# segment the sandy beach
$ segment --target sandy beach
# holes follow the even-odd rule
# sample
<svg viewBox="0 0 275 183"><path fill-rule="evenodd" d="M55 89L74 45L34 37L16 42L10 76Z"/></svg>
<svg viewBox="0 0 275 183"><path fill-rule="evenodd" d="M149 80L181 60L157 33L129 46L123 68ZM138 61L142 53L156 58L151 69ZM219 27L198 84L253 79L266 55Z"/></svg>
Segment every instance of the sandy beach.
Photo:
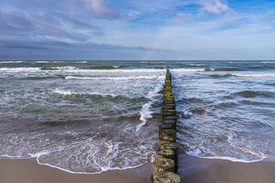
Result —
<svg viewBox="0 0 275 183"><path fill-rule="evenodd" d="M106 173L90 175L86 174L73 174L51 167L37 164L36 159L0 159L0 182L5 183L76 183L74 182L83 183L151 183L150 177L152 172L152 164L147 164L141 167L132 169L124 170L107 171ZM266 161L251 163L242 163L223 160L210 160L198 158L186 155L182 155L180 159L180 168L178 173L182 179L182 183L275 183L275 176L274 172L275 168L275 162L266 162Z"/></svg>
<svg viewBox="0 0 275 183"><path fill-rule="evenodd" d="M35 159L13 159L15 160L7 159L0 159L0 183L77 183L109 183L107 182L116 183L149 183L151 174L152 164L148 164L138 168L119 171L110 171L100 174L74 174L63 171L58 169L43 165L38 164Z"/></svg>
<svg viewBox="0 0 275 183"><path fill-rule="evenodd" d="M246 163L234 162L226 160L210 159L203 159L186 155L182 155L180 159L180 166L181 171L179 172L180 178L181 176L182 183L275 183L275 162L262 161L260 162Z"/></svg>

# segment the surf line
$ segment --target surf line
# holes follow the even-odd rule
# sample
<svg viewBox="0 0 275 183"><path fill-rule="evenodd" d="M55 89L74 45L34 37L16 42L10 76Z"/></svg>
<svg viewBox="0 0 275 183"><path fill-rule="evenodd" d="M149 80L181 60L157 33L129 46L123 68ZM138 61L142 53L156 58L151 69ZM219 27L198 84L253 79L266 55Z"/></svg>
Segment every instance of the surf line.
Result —
<svg viewBox="0 0 275 183"><path fill-rule="evenodd" d="M153 183L162 183L167 182L180 183L181 180L179 176L176 174L178 169L178 146L176 143L176 132L177 120L175 107L175 101L173 96L172 87L171 73L169 69L166 69L166 78L164 87L164 91L162 109L162 115L163 119L162 123L159 127L159 149L156 153L155 158L153 165Z"/></svg>

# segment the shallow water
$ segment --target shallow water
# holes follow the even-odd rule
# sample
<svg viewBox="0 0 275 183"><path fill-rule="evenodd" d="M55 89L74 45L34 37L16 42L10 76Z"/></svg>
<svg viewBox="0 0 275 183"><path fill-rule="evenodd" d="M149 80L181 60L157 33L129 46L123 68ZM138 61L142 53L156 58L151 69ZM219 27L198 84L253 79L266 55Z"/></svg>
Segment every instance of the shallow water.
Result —
<svg viewBox="0 0 275 183"><path fill-rule="evenodd" d="M112 169L125 169L142 165L152 161L157 145L158 126L161 122L161 108L164 79L166 67L170 67L173 78L173 92L176 100L179 132L177 141L187 154L207 158L229 159L233 161L252 162L267 158L274 159L275 153L275 124L274 120L275 114L275 61L269 61L0 61L0 142L1 146L0 153L2 157L20 158L37 157L39 163L56 167L73 173L98 173Z"/></svg>

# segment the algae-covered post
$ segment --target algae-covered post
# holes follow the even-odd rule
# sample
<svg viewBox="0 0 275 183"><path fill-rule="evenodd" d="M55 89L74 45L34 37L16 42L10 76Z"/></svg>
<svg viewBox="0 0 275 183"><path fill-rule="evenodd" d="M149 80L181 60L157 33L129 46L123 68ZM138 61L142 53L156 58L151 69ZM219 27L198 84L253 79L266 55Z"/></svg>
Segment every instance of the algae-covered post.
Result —
<svg viewBox="0 0 275 183"><path fill-rule="evenodd" d="M154 183L180 183L181 181L180 177L176 174L172 172L161 172L159 173L158 173L154 181Z"/></svg>
<svg viewBox="0 0 275 183"><path fill-rule="evenodd" d="M158 173L162 172L167 171L175 172L175 164L174 160L166 158L159 158L155 160L153 166L153 179L155 179Z"/></svg>
<svg viewBox="0 0 275 183"><path fill-rule="evenodd" d="M172 87L171 74L169 68L166 71L166 78L164 88L162 111L163 123L159 127L159 149L156 154L154 163L153 168L153 178L154 182L159 183L180 183L180 177L173 172L177 172L178 164L178 145L174 142L176 142L176 124L177 120L176 113L176 109L174 97L172 91Z"/></svg>

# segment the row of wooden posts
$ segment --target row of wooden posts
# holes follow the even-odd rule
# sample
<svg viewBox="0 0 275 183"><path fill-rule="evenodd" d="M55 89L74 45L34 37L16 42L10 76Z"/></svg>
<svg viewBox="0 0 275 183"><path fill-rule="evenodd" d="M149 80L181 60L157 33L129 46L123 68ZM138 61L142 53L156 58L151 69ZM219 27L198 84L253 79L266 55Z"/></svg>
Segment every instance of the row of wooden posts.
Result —
<svg viewBox="0 0 275 183"><path fill-rule="evenodd" d="M172 91L171 74L169 68L166 71L166 78L165 82L164 91L162 111L163 123L159 127L159 149L156 153L155 160L153 166L153 179L154 183L180 183L180 177L176 174L178 169L178 146L176 143L176 135L177 119L176 114L175 103Z"/></svg>

